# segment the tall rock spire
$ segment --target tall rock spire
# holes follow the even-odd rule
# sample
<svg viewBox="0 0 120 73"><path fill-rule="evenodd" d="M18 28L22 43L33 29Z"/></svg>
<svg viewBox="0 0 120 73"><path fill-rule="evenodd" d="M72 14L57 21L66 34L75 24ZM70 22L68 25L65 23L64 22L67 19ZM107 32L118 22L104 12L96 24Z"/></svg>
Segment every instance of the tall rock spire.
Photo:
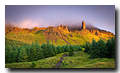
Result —
<svg viewBox="0 0 120 73"><path fill-rule="evenodd" d="M82 21L82 29L83 29L87 28L85 27L85 23L86 22Z"/></svg>

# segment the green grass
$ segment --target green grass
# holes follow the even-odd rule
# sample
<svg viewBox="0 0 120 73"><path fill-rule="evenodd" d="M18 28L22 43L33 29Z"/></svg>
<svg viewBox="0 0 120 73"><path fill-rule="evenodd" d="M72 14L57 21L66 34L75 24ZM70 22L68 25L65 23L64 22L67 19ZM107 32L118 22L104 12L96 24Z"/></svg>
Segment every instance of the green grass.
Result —
<svg viewBox="0 0 120 73"><path fill-rule="evenodd" d="M89 59L89 55L85 53L82 51L76 51L79 52L73 55L74 56L63 57L63 58L60 68L115 68L115 60L113 59L104 58L98 59L100 58L93 59ZM37 65L33 68L55 68L56 65L60 59L60 56L61 58L63 54L67 53L68 55L68 52L64 52L66 53L62 53L58 54L55 56L43 59L35 61L29 62L12 63L5 64L5 68L30 68L30 67L32 64L33 62ZM76 52L75 50L74 52Z"/></svg>
<svg viewBox="0 0 120 73"><path fill-rule="evenodd" d="M25 42L19 41L18 41L10 39L5 38L5 46L11 45L12 46L19 47L24 45L28 45L30 44Z"/></svg>
<svg viewBox="0 0 120 73"><path fill-rule="evenodd" d="M56 35L57 39L56 46L60 45L60 46L68 44L63 40L61 39L57 36Z"/></svg>
<svg viewBox="0 0 120 73"><path fill-rule="evenodd" d="M12 63L5 64L5 68L30 68L31 64L32 66L32 62L33 62L37 65L33 68L54 68L59 60L60 60L60 56L61 58L64 53L59 53L61 54L58 54L55 56L43 59L36 61L28 62Z"/></svg>
<svg viewBox="0 0 120 73"><path fill-rule="evenodd" d="M44 43L46 43L46 41L45 37L43 33L36 34L30 33L26 33L22 32L18 34L11 32L13 33L9 33L5 35L5 38L12 39L14 40L26 42L31 44L33 42L37 39L38 43L41 45Z"/></svg>
<svg viewBox="0 0 120 73"><path fill-rule="evenodd" d="M72 55L74 56L68 57L64 57L62 63L61 62L61 67L59 68L115 68L115 60L113 59L101 58L100 60L99 58L93 59L89 59L89 55L85 53L82 52L84 51L79 51L79 53Z"/></svg>

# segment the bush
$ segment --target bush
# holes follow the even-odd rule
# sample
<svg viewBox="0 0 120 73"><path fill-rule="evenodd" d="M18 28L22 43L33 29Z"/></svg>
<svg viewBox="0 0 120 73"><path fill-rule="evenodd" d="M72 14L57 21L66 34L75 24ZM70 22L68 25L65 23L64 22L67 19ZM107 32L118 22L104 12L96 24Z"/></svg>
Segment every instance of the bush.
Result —
<svg viewBox="0 0 120 73"><path fill-rule="evenodd" d="M72 49L70 49L69 54L69 56L73 56L73 54L74 54Z"/></svg>
<svg viewBox="0 0 120 73"><path fill-rule="evenodd" d="M32 66L31 64L30 68L34 68L36 66L35 62L32 62Z"/></svg>

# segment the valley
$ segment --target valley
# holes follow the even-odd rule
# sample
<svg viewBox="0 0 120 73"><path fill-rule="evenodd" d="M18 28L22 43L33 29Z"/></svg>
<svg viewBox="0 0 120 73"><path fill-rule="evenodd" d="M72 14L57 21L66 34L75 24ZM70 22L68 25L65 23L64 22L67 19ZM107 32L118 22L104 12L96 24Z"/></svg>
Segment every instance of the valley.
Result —
<svg viewBox="0 0 120 73"><path fill-rule="evenodd" d="M35 27L31 29L26 28L22 28L14 27L12 29L8 30L6 28L5 33L5 68L115 68L115 35L112 33L104 30L96 29L86 29L85 24L84 22L81 30L70 30L66 27L68 26L64 26L61 24L60 26L54 27L51 26L43 28Z"/></svg>

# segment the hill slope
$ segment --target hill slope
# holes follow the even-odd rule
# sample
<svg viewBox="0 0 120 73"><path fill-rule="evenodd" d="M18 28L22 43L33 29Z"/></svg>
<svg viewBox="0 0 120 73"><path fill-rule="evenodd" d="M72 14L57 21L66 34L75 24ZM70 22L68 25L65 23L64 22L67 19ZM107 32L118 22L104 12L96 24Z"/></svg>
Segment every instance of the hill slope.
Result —
<svg viewBox="0 0 120 73"><path fill-rule="evenodd" d="M86 29L76 30L72 31L68 30L69 29L65 26L61 26L63 25L57 27L53 27L41 28L35 27L32 29L24 28L22 29L17 27L13 27L13 29L9 30L5 30L5 38L10 39L16 40L18 41L22 41L27 43L31 43L30 44L36 40L36 38L39 43L41 46L44 42L45 44L47 40L51 41L49 42L55 44L56 46L59 45L63 45L70 44L75 45L80 44L82 45L86 43L86 42L90 42L91 43L93 38L97 41L101 38L106 42L107 40L113 38L111 37L115 37L115 35L114 34L103 30L93 29L88 29L90 30Z"/></svg>

